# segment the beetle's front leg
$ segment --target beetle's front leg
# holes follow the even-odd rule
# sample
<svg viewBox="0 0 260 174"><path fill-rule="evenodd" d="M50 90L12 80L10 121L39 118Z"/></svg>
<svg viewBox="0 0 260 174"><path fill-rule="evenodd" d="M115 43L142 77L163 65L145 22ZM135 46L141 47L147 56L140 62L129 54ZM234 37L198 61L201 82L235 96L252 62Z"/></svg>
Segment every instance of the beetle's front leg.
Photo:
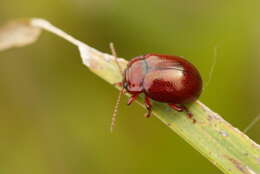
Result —
<svg viewBox="0 0 260 174"><path fill-rule="evenodd" d="M147 96L145 96L145 104L147 111L147 112L144 116L147 118L149 118L151 114L152 110L152 105L149 97Z"/></svg>
<svg viewBox="0 0 260 174"><path fill-rule="evenodd" d="M136 93L138 94L133 94L129 99L127 104L129 105L134 101L136 100L140 93Z"/></svg>

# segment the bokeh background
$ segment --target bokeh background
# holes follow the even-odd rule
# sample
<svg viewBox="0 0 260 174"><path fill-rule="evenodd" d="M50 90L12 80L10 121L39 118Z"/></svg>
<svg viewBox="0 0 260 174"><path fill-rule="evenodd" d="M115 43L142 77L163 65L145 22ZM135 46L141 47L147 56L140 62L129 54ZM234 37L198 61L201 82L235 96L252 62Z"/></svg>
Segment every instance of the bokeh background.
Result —
<svg viewBox="0 0 260 174"><path fill-rule="evenodd" d="M123 98L115 131L111 136L109 129L112 111L118 92L113 87L92 73L82 65L77 49L72 45L49 33L45 32L35 44L19 49L13 49L0 53L0 173L5 174L84 174L100 174L187 173L199 172L204 173L222 173L179 137L155 118L147 119L143 117L145 110L136 104L129 107L125 105L127 98ZM217 62L210 82L200 99L203 102L239 129L244 129L260 112L259 76L260 70L260 1L254 0L213 0L209 1L203 0L142 1L137 0L24 0L0 0L0 25L12 19L28 17L39 17L47 19L64 30L92 46L104 52L110 52L108 44L113 41L120 56L129 59L135 56L151 52L180 55L185 57L197 66L203 77L206 82L214 60L214 47L217 47ZM247 134L256 142L260 143L260 124L256 124Z"/></svg>

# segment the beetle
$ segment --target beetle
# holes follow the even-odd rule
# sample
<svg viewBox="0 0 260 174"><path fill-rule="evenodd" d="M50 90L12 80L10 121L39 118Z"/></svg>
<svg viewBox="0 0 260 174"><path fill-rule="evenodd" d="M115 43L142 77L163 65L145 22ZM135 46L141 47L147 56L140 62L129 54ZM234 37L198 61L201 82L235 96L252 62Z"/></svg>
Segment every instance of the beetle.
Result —
<svg viewBox="0 0 260 174"><path fill-rule="evenodd" d="M144 117L148 117L151 115L152 105L150 99L164 103L168 103L171 108L177 111L188 111L184 105L185 104L194 102L201 94L202 86L202 80L198 70L197 71L196 67L186 60L178 56L157 54L145 54L145 55L136 57L131 60L128 65L123 74L123 80L122 84L124 89L131 94L131 96L128 101L129 106L142 92L145 96L145 104L147 111Z"/></svg>
<svg viewBox="0 0 260 174"><path fill-rule="evenodd" d="M200 74L196 67L185 59L179 56L158 54L151 53L136 57L131 59L123 73L123 80L119 83L122 88L121 93L125 91L132 95L131 96L128 101L128 105L135 101L140 94L144 93L145 97L145 106L147 110L145 117L150 117L152 109L151 99L159 102L166 103L173 109L179 112L185 111L190 119L192 115L185 106L185 104L191 103L198 99L201 93L202 89L202 79ZM114 112L116 112L120 98L120 96L116 106ZM116 118L112 118L112 127L114 122ZM193 119L194 124L195 123L196 119Z"/></svg>

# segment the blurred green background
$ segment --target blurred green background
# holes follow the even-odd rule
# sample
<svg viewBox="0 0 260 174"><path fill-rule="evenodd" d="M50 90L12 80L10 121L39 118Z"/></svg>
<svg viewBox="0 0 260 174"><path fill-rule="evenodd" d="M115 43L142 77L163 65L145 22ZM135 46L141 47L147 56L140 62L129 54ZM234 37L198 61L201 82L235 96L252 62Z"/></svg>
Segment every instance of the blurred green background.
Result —
<svg viewBox="0 0 260 174"><path fill-rule="evenodd" d="M205 173L221 173L219 170L168 128L154 117L146 120L143 116L145 110L136 104L129 107L125 105L127 98L123 98L115 131L111 136L109 130L111 115L118 91L95 75L82 65L77 49L73 45L45 31L37 43L21 49L13 49L0 53L0 174L73 174L78 173L101 174L186 173L196 172ZM214 47L217 47L217 63L211 81L199 99L239 129L244 129L256 115L260 113L259 75L260 71L260 1L254 0L213 0L209 1L203 0L142 1L132 0L60 0L56 1L48 0L0 0L0 24L12 19L27 17L40 17L48 20L83 41L104 52L110 52L108 44L112 41L115 45L119 56L129 59L138 55L152 52L184 56L198 67L205 81L207 81L214 57ZM260 142L259 123L247 133L256 142Z"/></svg>

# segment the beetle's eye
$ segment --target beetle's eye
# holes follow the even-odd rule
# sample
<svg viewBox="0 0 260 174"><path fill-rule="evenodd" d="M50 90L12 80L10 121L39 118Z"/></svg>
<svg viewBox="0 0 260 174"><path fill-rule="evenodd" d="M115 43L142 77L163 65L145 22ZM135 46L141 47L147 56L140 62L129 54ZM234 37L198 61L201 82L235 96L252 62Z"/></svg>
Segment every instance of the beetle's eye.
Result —
<svg viewBox="0 0 260 174"><path fill-rule="evenodd" d="M125 83L124 81L123 86L125 89L128 87L128 83L126 82Z"/></svg>

